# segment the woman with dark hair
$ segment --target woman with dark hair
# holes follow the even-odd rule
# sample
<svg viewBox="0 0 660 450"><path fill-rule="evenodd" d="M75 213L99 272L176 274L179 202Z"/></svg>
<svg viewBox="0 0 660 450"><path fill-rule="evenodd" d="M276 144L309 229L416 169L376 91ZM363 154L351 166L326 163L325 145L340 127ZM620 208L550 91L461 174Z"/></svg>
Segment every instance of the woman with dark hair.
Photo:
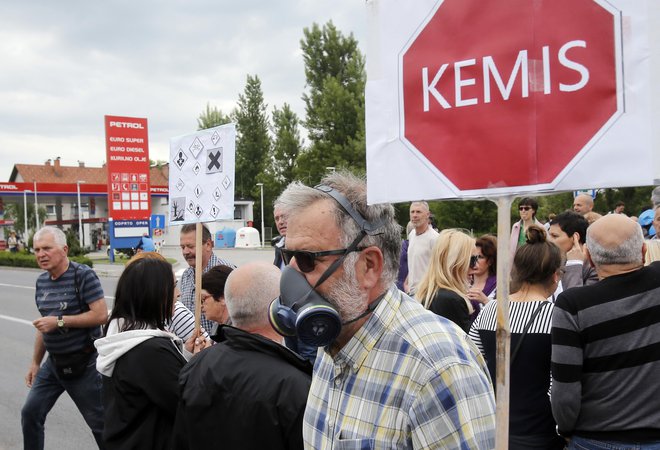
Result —
<svg viewBox="0 0 660 450"><path fill-rule="evenodd" d="M202 307L202 311L207 319L218 324L230 324L229 315L224 296L224 291L226 282L229 275L234 269L224 265L219 265L212 268L202 276L202 288L201 293ZM211 330L211 335L215 334L215 330ZM213 328L217 328L216 324Z"/></svg>
<svg viewBox="0 0 660 450"><path fill-rule="evenodd" d="M526 231L527 241L515 254L511 278L517 290L510 295L511 369L510 374L509 449L516 450L549 449L563 449L565 441L556 434L556 426L552 414L549 396L551 359L551 340L550 336L553 306L547 299L555 290L562 274L563 258L561 250L555 245L547 241L545 230L541 227L532 224ZM491 377L495 380L496 368L496 343L497 301L493 300L484 307L472 325L469 335L485 357Z"/></svg>
<svg viewBox="0 0 660 450"><path fill-rule="evenodd" d="M96 341L95 345L98 350L97 369L103 376L103 401L105 409L105 425L103 436L107 449L140 448L168 448L178 400L178 377L180 369L185 363L180 340L165 330L167 322L171 319L175 294L175 282L171 264L158 259L144 258L133 262L125 268L117 284L114 304L105 333L105 337Z"/></svg>
<svg viewBox="0 0 660 450"><path fill-rule="evenodd" d="M512 258L514 257L516 250L524 244L526 240L526 231L530 225L534 224L543 228L543 224L536 219L536 214L538 210L538 203L534 198L526 197L520 200L518 207L520 217L519 221L513 224L510 239L510 253Z"/></svg>
<svg viewBox="0 0 660 450"><path fill-rule="evenodd" d="M483 235L476 240L471 259L468 274L470 281L470 288L467 295L475 311L470 317L471 321L475 319L481 309L488 301L494 297L496 286L497 256L497 238L492 235Z"/></svg>

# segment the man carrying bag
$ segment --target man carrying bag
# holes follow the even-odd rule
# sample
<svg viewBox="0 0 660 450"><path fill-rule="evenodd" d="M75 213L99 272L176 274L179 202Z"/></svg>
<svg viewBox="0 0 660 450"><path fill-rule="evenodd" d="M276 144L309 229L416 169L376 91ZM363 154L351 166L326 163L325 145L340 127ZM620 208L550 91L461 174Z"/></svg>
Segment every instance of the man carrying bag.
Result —
<svg viewBox="0 0 660 450"><path fill-rule="evenodd" d="M42 317L32 322L37 330L32 362L26 378L26 385L31 388L21 413L25 449L44 449L44 424L47 415L60 395L66 390L78 408L91 430L98 445L102 449L103 411L101 400L101 378L95 367L97 355L92 341L100 336L100 326L107 322L107 309L103 291L97 276L88 266L70 262L67 256L68 247L64 233L56 227L44 227L34 235L34 251L40 268L47 270L37 279L35 300ZM47 350L50 356L41 364Z"/></svg>

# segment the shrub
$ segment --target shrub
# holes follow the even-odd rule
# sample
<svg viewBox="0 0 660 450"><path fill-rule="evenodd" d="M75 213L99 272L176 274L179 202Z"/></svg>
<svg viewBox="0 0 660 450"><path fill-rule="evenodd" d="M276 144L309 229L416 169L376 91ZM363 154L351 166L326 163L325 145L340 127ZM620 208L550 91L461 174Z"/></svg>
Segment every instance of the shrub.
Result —
<svg viewBox="0 0 660 450"><path fill-rule="evenodd" d="M0 266L20 267L39 268L35 256L31 254L23 253L0 252ZM93 261L85 256L72 256L70 260L93 267Z"/></svg>

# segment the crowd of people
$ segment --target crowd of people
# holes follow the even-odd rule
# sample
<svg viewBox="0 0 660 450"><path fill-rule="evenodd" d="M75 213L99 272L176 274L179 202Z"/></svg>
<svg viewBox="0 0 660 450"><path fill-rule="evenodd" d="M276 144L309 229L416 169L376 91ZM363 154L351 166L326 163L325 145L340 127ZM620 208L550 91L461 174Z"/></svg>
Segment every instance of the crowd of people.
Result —
<svg viewBox="0 0 660 450"><path fill-rule="evenodd" d="M180 248L188 266L179 283L169 262L156 252L142 251L129 262L118 280L114 303L109 315L99 280L91 268L69 261L65 233L47 226L35 233L34 250L43 273L38 279L35 298L42 317L35 320L36 336L33 358L25 382L31 388L21 413L25 449L43 449L45 418L62 392L68 392L92 431L99 448L201 448L211 446L246 449L423 448L495 448L495 381L497 370L497 238L491 234L475 238L463 229L434 230L426 201L411 203L409 231L404 238L391 204L367 205L365 181L347 173L336 171L315 188L292 182L274 203L275 221L281 235L273 263L248 263L239 267L215 256L209 229L202 227L202 247L197 249L195 225L181 227ZM514 224L509 247L513 258L510 281L511 366L508 439L510 449L660 448L660 396L652 377L660 367L660 271L658 239L645 240L642 225L615 210L589 223L590 202L578 195L571 211L561 212L545 225L537 220L538 203L531 197L519 202L520 221ZM201 327L195 328L195 263L197 251L202 258ZM657 205L652 222L660 229L660 191L651 198Z"/></svg>

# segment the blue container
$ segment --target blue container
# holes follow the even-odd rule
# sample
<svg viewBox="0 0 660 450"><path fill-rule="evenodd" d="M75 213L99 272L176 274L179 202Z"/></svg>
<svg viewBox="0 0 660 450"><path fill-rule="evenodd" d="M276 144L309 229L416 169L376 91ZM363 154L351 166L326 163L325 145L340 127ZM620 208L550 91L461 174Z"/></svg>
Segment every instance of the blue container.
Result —
<svg viewBox="0 0 660 450"><path fill-rule="evenodd" d="M215 233L215 248L234 248L236 240L236 230L229 228L225 227Z"/></svg>

